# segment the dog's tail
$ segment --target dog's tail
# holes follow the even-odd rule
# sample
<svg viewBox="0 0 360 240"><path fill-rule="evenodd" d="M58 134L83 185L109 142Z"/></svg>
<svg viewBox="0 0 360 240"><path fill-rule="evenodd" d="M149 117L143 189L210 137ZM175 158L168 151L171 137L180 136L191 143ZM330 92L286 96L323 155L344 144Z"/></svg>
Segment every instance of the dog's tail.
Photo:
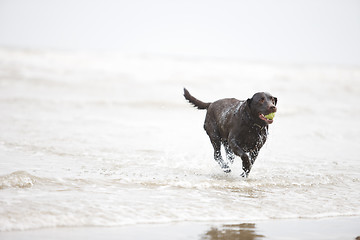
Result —
<svg viewBox="0 0 360 240"><path fill-rule="evenodd" d="M192 96L186 88L184 88L184 95L185 99L186 99L192 104L199 109L207 109L209 107L211 103L206 103L199 100Z"/></svg>

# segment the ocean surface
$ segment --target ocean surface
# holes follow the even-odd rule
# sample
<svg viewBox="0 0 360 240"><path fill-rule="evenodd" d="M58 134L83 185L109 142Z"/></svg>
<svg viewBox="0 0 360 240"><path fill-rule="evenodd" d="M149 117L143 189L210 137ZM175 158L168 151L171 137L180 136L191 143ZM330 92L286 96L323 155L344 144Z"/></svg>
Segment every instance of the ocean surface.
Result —
<svg viewBox="0 0 360 240"><path fill-rule="evenodd" d="M231 221L236 222L258 220L360 216L360 126L360 67L271 64L239 61L235 59L197 58L154 55L126 55L117 53L44 50L31 50L0 48L0 231L9 231L56 227L113 226L153 223ZM278 111L269 129L269 136L247 180L241 177L241 158L236 158L230 174L225 174L214 160L212 147L203 127L205 113L190 106L182 97L184 86L195 96L204 101L214 101L221 98L232 97L245 100L258 91L267 91L278 98Z"/></svg>

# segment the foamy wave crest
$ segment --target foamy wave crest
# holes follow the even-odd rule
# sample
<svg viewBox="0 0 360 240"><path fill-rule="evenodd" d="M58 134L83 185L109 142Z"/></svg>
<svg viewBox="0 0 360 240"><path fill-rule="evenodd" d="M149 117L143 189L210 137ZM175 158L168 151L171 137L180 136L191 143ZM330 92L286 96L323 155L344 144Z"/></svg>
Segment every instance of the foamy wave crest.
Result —
<svg viewBox="0 0 360 240"><path fill-rule="evenodd" d="M0 176L0 189L13 188L30 188L34 186L35 184L44 182L44 179L34 176L25 171L17 171L7 175Z"/></svg>

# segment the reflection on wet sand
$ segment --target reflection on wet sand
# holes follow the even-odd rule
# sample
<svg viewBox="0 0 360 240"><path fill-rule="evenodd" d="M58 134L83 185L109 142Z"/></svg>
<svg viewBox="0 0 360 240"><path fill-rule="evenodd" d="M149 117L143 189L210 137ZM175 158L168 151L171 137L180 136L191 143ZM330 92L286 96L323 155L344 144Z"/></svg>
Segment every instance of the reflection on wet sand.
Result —
<svg viewBox="0 0 360 240"><path fill-rule="evenodd" d="M257 234L256 231L255 224L253 223L242 223L244 224L224 225L223 226L216 228L218 227L213 227L203 235L201 237L202 240L224 240L222 239L231 240L254 240L261 239L265 237L264 235Z"/></svg>

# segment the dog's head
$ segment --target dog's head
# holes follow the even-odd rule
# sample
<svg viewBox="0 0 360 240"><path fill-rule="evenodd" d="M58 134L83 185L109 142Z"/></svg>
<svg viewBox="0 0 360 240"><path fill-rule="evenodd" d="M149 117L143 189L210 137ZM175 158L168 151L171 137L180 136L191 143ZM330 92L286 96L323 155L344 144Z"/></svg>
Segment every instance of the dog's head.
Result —
<svg viewBox="0 0 360 240"><path fill-rule="evenodd" d="M251 112L252 116L261 120L263 123L270 124L273 122L273 119L269 119L265 117L267 115L271 113L275 113L277 110L277 106L276 108L277 102L277 98L272 96L271 94L264 92L258 92L253 95L253 97L247 100L247 103Z"/></svg>

